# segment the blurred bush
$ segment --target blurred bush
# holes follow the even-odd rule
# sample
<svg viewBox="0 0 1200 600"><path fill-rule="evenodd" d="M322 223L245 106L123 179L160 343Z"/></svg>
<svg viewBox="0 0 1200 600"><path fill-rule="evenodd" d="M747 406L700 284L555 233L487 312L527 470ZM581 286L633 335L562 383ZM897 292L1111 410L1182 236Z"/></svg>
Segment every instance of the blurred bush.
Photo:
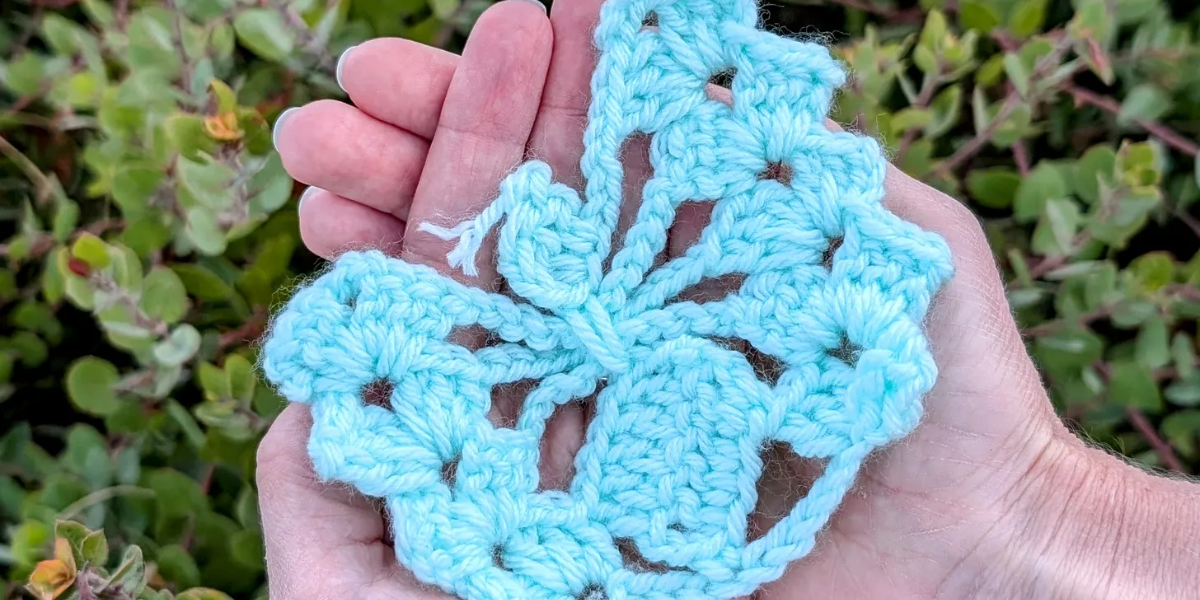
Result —
<svg viewBox="0 0 1200 600"><path fill-rule="evenodd" d="M253 342L295 279L318 266L299 243L294 202L297 190L271 147L269 123L286 107L340 94L332 76L340 50L374 36L401 36L456 50L488 0L9 0L0 11L0 352L0 568L6 573L5 597L189 598L266 597L253 467L256 443L282 404L256 377ZM1187 0L902 0L839 0L766 7L768 25L789 32L825 31L856 78L839 99L835 119L881 139L900 168L960 198L980 215L1009 282L1008 294L1061 413L1080 433L1148 465L1190 473L1200 467L1200 376L1196 356L1200 295L1200 222L1190 214L1200 196L1197 139L1200 128L1199 11Z"/></svg>

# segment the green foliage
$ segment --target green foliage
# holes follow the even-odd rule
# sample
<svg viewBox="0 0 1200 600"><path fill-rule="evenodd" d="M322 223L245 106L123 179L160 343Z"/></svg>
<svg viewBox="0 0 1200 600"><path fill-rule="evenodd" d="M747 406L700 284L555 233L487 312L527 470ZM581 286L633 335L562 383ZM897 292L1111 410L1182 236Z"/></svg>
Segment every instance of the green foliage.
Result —
<svg viewBox="0 0 1200 600"><path fill-rule="evenodd" d="M489 0L181 0L117 2L98 0L16 0L0 7L0 198L0 401L5 417L0 436L0 561L11 598L23 585L38 598L82 597L211 600L266 597L253 470L256 443L282 407L280 399L256 378L254 341L289 283L316 265L299 243L293 186L271 145L269 124L284 108L339 94L333 72L339 50L374 36L398 36L455 49ZM904 171L959 198L980 215L1007 278L1009 299L1061 414L1082 433L1151 466L1194 472L1200 467L1200 369L1196 360L1200 302L1200 222L1193 216L1200 193L1200 72L1182 66L1200 57L1200 12L1183 0L871 0L789 3L818 5L773 7L773 26L850 33L833 44L855 76L837 103L835 119L877 137Z"/></svg>

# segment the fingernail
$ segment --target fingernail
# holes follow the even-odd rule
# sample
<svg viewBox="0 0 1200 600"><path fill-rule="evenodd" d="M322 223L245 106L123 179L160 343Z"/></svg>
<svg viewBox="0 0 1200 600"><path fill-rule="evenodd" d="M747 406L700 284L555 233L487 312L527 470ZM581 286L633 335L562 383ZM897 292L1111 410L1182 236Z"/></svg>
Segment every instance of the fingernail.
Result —
<svg viewBox="0 0 1200 600"><path fill-rule="evenodd" d="M544 4L539 0L522 0L520 1L528 2L532 3L538 6L544 13L547 12L547 8L545 4Z"/></svg>
<svg viewBox="0 0 1200 600"><path fill-rule="evenodd" d="M338 60L336 67L336 80L339 87L344 91L346 91L343 81L343 73L345 64L349 55L358 46L351 46L342 52Z"/></svg>
<svg viewBox="0 0 1200 600"><path fill-rule="evenodd" d="M304 203L312 194L320 188L313 186L308 186L302 193L299 199L297 209L297 214L301 211Z"/></svg>
<svg viewBox="0 0 1200 600"><path fill-rule="evenodd" d="M286 110L278 116L274 124L272 132L273 145L278 152L279 146L279 137L285 122L293 113L300 109L292 107Z"/></svg>

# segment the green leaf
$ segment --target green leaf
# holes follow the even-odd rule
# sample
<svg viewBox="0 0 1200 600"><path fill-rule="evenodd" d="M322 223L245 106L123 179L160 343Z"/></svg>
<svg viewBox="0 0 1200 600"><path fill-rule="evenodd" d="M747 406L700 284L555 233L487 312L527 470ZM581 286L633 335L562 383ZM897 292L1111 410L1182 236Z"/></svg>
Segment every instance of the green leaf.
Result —
<svg viewBox="0 0 1200 600"><path fill-rule="evenodd" d="M217 114L223 114L233 112L238 108L237 96L230 86L217 78L210 81L210 87L214 96L217 100Z"/></svg>
<svg viewBox="0 0 1200 600"><path fill-rule="evenodd" d="M245 485L235 501L233 514L240 524L247 529L257 529L261 527L260 519L258 510L258 496L253 486Z"/></svg>
<svg viewBox="0 0 1200 600"><path fill-rule="evenodd" d="M233 397L244 402L243 406L248 406L254 396L257 384L257 379L252 365L247 359L238 354L233 354L227 357L224 366L229 382L229 387Z"/></svg>
<svg viewBox="0 0 1200 600"><path fill-rule="evenodd" d="M1023 97L1027 96L1029 88L1030 78L1030 73L1024 63L1018 55L1010 52L1006 54L1003 60L1006 74L1016 90Z"/></svg>
<svg viewBox="0 0 1200 600"><path fill-rule="evenodd" d="M186 57L180 55L174 37L173 27L167 24L168 16L161 20L150 9L143 9L133 14L127 28L128 43L127 58L132 71L143 73L152 73L171 80L181 71L182 60Z"/></svg>
<svg viewBox="0 0 1200 600"><path fill-rule="evenodd" d="M1129 269L1139 290L1150 293L1159 291L1173 280L1174 270L1174 262L1170 254L1163 252L1149 252L1137 258L1130 264Z"/></svg>
<svg viewBox="0 0 1200 600"><path fill-rule="evenodd" d="M159 549L155 562L162 577L175 584L175 588L184 589L200 584L201 575L198 566L188 551L176 544L172 544Z"/></svg>
<svg viewBox="0 0 1200 600"><path fill-rule="evenodd" d="M1075 39L1084 40L1089 38L1101 42L1107 39L1113 28L1113 20L1105 0L1079 0L1074 15L1068 25L1068 33Z"/></svg>
<svg viewBox="0 0 1200 600"><path fill-rule="evenodd" d="M15 94L21 96L33 96L39 93L43 83L47 77L47 62L45 58L35 52L27 51L3 66L3 81L6 87Z"/></svg>
<svg viewBox="0 0 1200 600"><path fill-rule="evenodd" d="M974 29L983 33L988 33L1000 23L1000 15L991 2L980 0L965 0L959 4L959 19L962 26L969 29Z"/></svg>
<svg viewBox="0 0 1200 600"><path fill-rule="evenodd" d="M274 9L251 9L240 12L234 19L233 26L240 43L265 60L276 62L281 62L291 54L295 41L295 33L287 27L279 11Z"/></svg>
<svg viewBox="0 0 1200 600"><path fill-rule="evenodd" d="M918 128L922 128L932 122L933 116L931 112L927 110L910 107L899 111L892 116L891 121L891 129L894 134L902 134L910 129Z"/></svg>
<svg viewBox="0 0 1200 600"><path fill-rule="evenodd" d="M924 45L920 45L913 49L912 59L914 64L923 72L927 74L936 74L940 72L940 68L936 57L932 51Z"/></svg>
<svg viewBox="0 0 1200 600"><path fill-rule="evenodd" d="M1073 373L1084 367L1092 364L1102 356L1105 341L1093 332L1076 329L1066 329L1050 335L1036 338L1033 346L1039 364L1054 374L1060 375Z"/></svg>
<svg viewBox="0 0 1200 600"><path fill-rule="evenodd" d="M1168 341L1169 331L1166 323L1161 317L1155 317L1144 322L1135 341L1135 357L1138 363L1150 369L1155 369L1166 366L1172 360Z"/></svg>
<svg viewBox="0 0 1200 600"><path fill-rule="evenodd" d="M201 388L204 392L206 399L213 401L231 398L233 394L230 379L223 370L207 362L201 362L197 370L197 374Z"/></svg>
<svg viewBox="0 0 1200 600"><path fill-rule="evenodd" d="M127 218L134 218L144 213L151 199L157 191L164 177L163 169L144 161L134 161L120 164L114 175L112 192L113 198Z"/></svg>
<svg viewBox="0 0 1200 600"><path fill-rule="evenodd" d="M137 597L145 587L146 579L146 570L141 548L135 545L126 546L125 552L119 565L110 575L108 581L111 586L116 586L131 597Z"/></svg>
<svg viewBox="0 0 1200 600"><path fill-rule="evenodd" d="M109 552L108 543L103 531L97 531L91 533L82 540L80 547L80 552L81 556L86 563L97 566L103 567L108 560Z"/></svg>
<svg viewBox="0 0 1200 600"><path fill-rule="evenodd" d="M142 485L154 491L156 503L162 516L169 518L188 517L208 510L208 499L197 481L176 470L168 468L161 468L144 473Z"/></svg>
<svg viewBox="0 0 1200 600"><path fill-rule="evenodd" d="M80 214L80 209L77 203L68 199L62 199L56 203L55 211L52 224L52 232L55 240L61 243L66 241L76 228Z"/></svg>
<svg viewBox="0 0 1200 600"><path fill-rule="evenodd" d="M176 596L176 600L232 600L229 596L217 590L208 588L192 588Z"/></svg>
<svg viewBox="0 0 1200 600"><path fill-rule="evenodd" d="M1190 407L1200 406L1200 376L1193 374L1192 376L1175 381L1166 387L1164 391L1164 395L1168 401L1177 406Z"/></svg>
<svg viewBox="0 0 1200 600"><path fill-rule="evenodd" d="M1019 184L1013 200L1014 217L1018 222L1027 223L1034 221L1043 213L1043 209L1047 201L1052 198L1061 198L1067 194L1067 185L1062 176L1061 172L1048 163L1043 162L1038 164Z"/></svg>
<svg viewBox="0 0 1200 600"><path fill-rule="evenodd" d="M229 540L231 555L234 560L256 572L260 571L264 568L263 557L266 555L262 536L260 532L255 530L242 530L233 535Z"/></svg>
<svg viewBox="0 0 1200 600"><path fill-rule="evenodd" d="M231 299L235 293L233 287L227 283L210 270L200 265L184 263L176 263L171 265L171 269L178 275L190 295L204 301L218 301Z"/></svg>
<svg viewBox="0 0 1200 600"><path fill-rule="evenodd" d="M84 233L77 239L72 247L71 253L73 257L82 261L94 269L103 269L109 265L111 261L108 245L95 235L88 233Z"/></svg>
<svg viewBox="0 0 1200 600"><path fill-rule="evenodd" d="M172 235L170 229L163 225L161 218L150 217L131 221L120 235L120 242L140 256L146 256L161 249L171 241Z"/></svg>
<svg viewBox="0 0 1200 600"><path fill-rule="evenodd" d="M1100 200L1102 183L1112 188L1115 181L1116 153L1111 147L1101 145L1091 147L1075 164L1075 189L1078 195L1089 204L1095 204Z"/></svg>
<svg viewBox="0 0 1200 600"><path fill-rule="evenodd" d="M1200 410L1184 410L1172 414L1163 419L1161 430L1163 434L1171 444L1183 454L1190 457L1195 456L1200 448Z"/></svg>
<svg viewBox="0 0 1200 600"><path fill-rule="evenodd" d="M1074 250L1074 240L1079 226L1081 215L1077 204L1070 199L1058 198L1053 198L1046 201L1042 215L1035 229L1032 240L1032 248L1035 252L1048 256L1065 256L1071 254Z"/></svg>
<svg viewBox="0 0 1200 600"><path fill-rule="evenodd" d="M1112 362L1109 381L1108 396L1111 401L1126 407L1141 409L1153 413L1159 412L1163 407L1163 402L1158 387L1149 369L1135 362L1122 360Z"/></svg>
<svg viewBox="0 0 1200 600"><path fill-rule="evenodd" d="M81 5L88 16L96 25L103 27L111 27L115 22L115 14L113 8L102 0L82 0Z"/></svg>
<svg viewBox="0 0 1200 600"><path fill-rule="evenodd" d="M27 331L20 331L9 338L8 343L9 348L15 351L19 357L23 366L31 368L39 366L47 359L49 350L45 342L33 332Z"/></svg>
<svg viewBox="0 0 1200 600"><path fill-rule="evenodd" d="M202 208L195 208L187 212L187 221L185 232L189 239L200 253L212 256L220 255L225 251L226 245L225 235L219 226L217 216L210 210Z"/></svg>
<svg viewBox="0 0 1200 600"><path fill-rule="evenodd" d="M179 326L164 340L155 346L153 352L158 364L166 366L176 366L184 364L193 357L200 350L201 338L200 334L192 325L184 324Z"/></svg>
<svg viewBox="0 0 1200 600"><path fill-rule="evenodd" d="M1136 120L1144 120L1153 121L1159 119L1171 109L1171 103L1169 97L1156 85L1149 83L1143 83L1132 89L1123 100L1117 115L1117 123L1124 125L1128 125Z"/></svg>
<svg viewBox="0 0 1200 600"><path fill-rule="evenodd" d="M272 153L263 166L255 175L250 184L250 208L253 213L262 214L271 214L280 208L291 198L294 182L283 167L281 159L277 153Z"/></svg>
<svg viewBox="0 0 1200 600"><path fill-rule="evenodd" d="M958 121L962 103L961 85L955 84L948 87L936 96L930 106L932 118L925 130L925 135L931 138L937 138L951 129Z"/></svg>
<svg viewBox="0 0 1200 600"><path fill-rule="evenodd" d="M1045 17L1046 0L1021 0L1012 11L1009 16L1009 34L1018 39L1025 38L1039 31L1043 24Z"/></svg>
<svg viewBox="0 0 1200 600"><path fill-rule="evenodd" d="M971 197L982 206L995 209L1004 209L1010 207L1022 181L1021 177L1011 169L1000 167L980 169L969 172L966 184Z"/></svg>
<svg viewBox="0 0 1200 600"><path fill-rule="evenodd" d="M49 13L44 16L41 23L42 37L56 54L65 55L73 55L80 51L83 41L91 36L80 26L57 13Z"/></svg>
<svg viewBox="0 0 1200 600"><path fill-rule="evenodd" d="M171 324L178 322L186 313L188 308L188 302L186 290L182 281L174 271L164 267L156 267L144 280L140 306L147 316Z"/></svg>
<svg viewBox="0 0 1200 600"><path fill-rule="evenodd" d="M429 0L429 4L434 14L434 16L443 21L450 19L458 9L462 0Z"/></svg>
<svg viewBox="0 0 1200 600"><path fill-rule="evenodd" d="M122 405L114 389L121 377L115 366L102 359L88 356L77 360L69 367L65 382L68 395L75 406L80 410L91 415L103 417L114 413Z"/></svg>
<svg viewBox="0 0 1200 600"><path fill-rule="evenodd" d="M1171 347L1171 355L1177 372L1177 376L1181 379L1187 379L1193 376L1197 371L1195 350L1192 342L1189 336L1183 332L1179 332L1172 338Z"/></svg>
<svg viewBox="0 0 1200 600"><path fill-rule="evenodd" d="M168 117L163 126L167 138L173 149L181 154L182 158L193 161L200 160L201 154L212 154L218 147L218 142L207 134L202 117L198 115L180 113Z"/></svg>
<svg viewBox="0 0 1200 600"><path fill-rule="evenodd" d="M229 208L233 202L233 185L237 174L231 167L206 157L200 157L199 162L182 158L176 164L178 182L197 202L204 206L217 211Z"/></svg>

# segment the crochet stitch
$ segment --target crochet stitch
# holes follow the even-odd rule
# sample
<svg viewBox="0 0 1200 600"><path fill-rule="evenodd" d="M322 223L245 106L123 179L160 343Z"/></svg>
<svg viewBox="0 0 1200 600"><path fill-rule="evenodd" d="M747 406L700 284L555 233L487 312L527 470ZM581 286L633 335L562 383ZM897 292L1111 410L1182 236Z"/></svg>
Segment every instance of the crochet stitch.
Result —
<svg viewBox="0 0 1200 600"><path fill-rule="evenodd" d="M750 593L809 552L870 452L907 434L919 423L922 397L935 382L936 369L920 326L933 294L952 274L945 241L894 216L881 206L886 162L873 139L826 129L822 121L844 74L825 48L757 30L757 6L750 0L608 0L594 36L599 49L582 165L586 203L542 162L528 161L503 181L497 199L475 218L450 229L425 224L429 233L459 241L448 260L472 275L475 255L488 231L499 226L498 268L517 298L487 292L375 251L347 253L324 275L295 295L275 321L264 351L264 371L290 401L310 404L314 421L308 448L317 473L384 500L394 520L396 556L420 579L466 599L725 599ZM764 446L785 442L797 455L824 462L824 472L788 515L758 539L746 540ZM569 491L539 490L539 442L555 407L599 393ZM621 145L633 134L650 135L652 170L636 218L607 266L622 195ZM712 218L693 248L655 268L677 209L685 202L714 202ZM495 427L487 417L494 388L535 379L514 427ZM744 278L726 297L705 303L678 298L702 280ZM453 342L452 333L468 326L487 329L499 343L473 351ZM728 340L743 341L781 365L776 378L761 374ZM732 105L712 100L705 91L712 74L732 71ZM644 561L622 559L631 547Z"/></svg>

